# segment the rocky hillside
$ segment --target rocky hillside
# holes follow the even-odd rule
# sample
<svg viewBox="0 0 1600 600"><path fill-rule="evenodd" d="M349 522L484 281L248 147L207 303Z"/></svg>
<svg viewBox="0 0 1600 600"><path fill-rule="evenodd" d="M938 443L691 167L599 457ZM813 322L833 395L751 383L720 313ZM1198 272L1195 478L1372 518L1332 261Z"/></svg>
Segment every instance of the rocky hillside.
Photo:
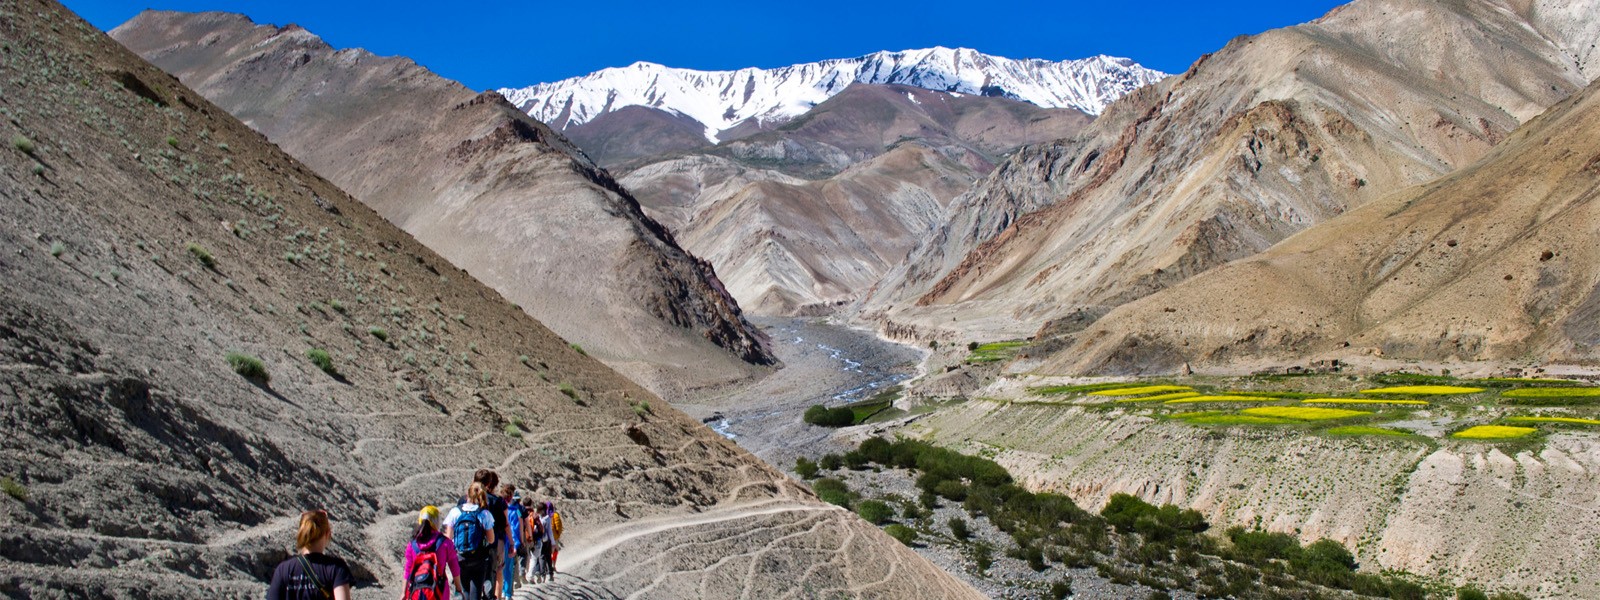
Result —
<svg viewBox="0 0 1600 600"><path fill-rule="evenodd" d="M945 206L1008 152L1022 145L1074 133L1089 122L1086 114L1070 109L1045 109L1009 99L953 95L905 86L855 85L780 128L696 151L648 158L629 164L622 183L637 192L647 211L674 230L687 249L712 262L741 306L758 314L828 313L875 283L882 274L899 261L943 218Z"/></svg>
<svg viewBox="0 0 1600 600"><path fill-rule="evenodd" d="M1600 151L1593 142L1600 133L1600 84L1595 84L1525 125L1481 161L1438 181L1401 191L1296 236L1258 256L1223 267L1115 311L1076 338L1075 343L1043 368L1053 371L1173 372L1185 363L1204 366L1285 362L1313 356L1336 358L1369 357L1429 361L1518 361L1592 364L1600 358L1600 236Z"/></svg>
<svg viewBox="0 0 1600 600"><path fill-rule="evenodd" d="M562 130L587 123L613 111L634 106L651 108L698 123L710 144L729 139L730 129L774 127L797 117L854 84L897 84L967 95L1002 97L1051 108L1071 108L1096 115L1117 97L1166 76L1125 59L1103 56L1067 61L1019 60L987 55L973 50L940 48L877 53L850 59L839 59L768 69L748 68L735 71L696 71L640 62L624 68L610 68L576 78L517 89L501 90L512 102L536 118Z"/></svg>
<svg viewBox="0 0 1600 600"><path fill-rule="evenodd" d="M450 260L502 293L561 335L649 387L672 396L680 389L745 377L772 359L762 335L746 322L709 265L684 251L666 229L643 214L632 196L561 137L491 93L478 94L404 59L379 57L361 50L335 50L304 28L257 25L239 14L148 12L113 30L115 38L184 81Z"/></svg>
<svg viewBox="0 0 1600 600"><path fill-rule="evenodd" d="M1519 125L1600 75L1591 43L1600 33L1594 1L1521 3L1491 0L1445 3L1417 0L1357 0L1312 23L1237 39L1196 63L1189 71L1118 100L1080 137L1023 150L952 205L950 221L903 267L885 278L864 313L885 328L923 337L1026 336L1052 320L1051 332L1069 331L1118 305L1146 296L1227 261L1250 256L1297 232L1400 188L1434 179L1478 159ZM949 329L952 318L959 318L961 332Z"/></svg>
<svg viewBox="0 0 1600 600"><path fill-rule="evenodd" d="M902 432L993 459L1007 467L1029 490L1063 492L1087 509L1099 511L1113 493L1124 493L1200 511L1217 531L1235 525L1290 533L1308 541L1328 536L1353 550L1364 571L1400 570L1456 585L1474 584L1488 590L1515 590L1537 598L1590 598L1600 595L1600 582L1587 575L1600 552L1592 541L1600 531L1596 492L1600 470L1600 443L1588 432L1555 433L1537 447L1494 445L1450 439L1314 434L1292 427L1197 427L1172 418L1152 418L1131 406L1109 410L1020 401L1016 390L984 389L987 400L974 400L939 411Z"/></svg>
<svg viewBox="0 0 1600 600"><path fill-rule="evenodd" d="M563 341L523 311L202 97L51 1L8 0L0 4L0 59L8 78L0 97L0 208L0 390L1 541L0 588L17 597L257 597L293 539L293 517L306 508L327 508L335 521L335 552L353 562L361 598L394 597L403 536L418 506L456 498L474 468L492 467L536 496L556 499L567 515L566 573L550 590L573 597L726 598L809 589L819 594L886 598L979 597L872 526L817 500L784 476Z"/></svg>

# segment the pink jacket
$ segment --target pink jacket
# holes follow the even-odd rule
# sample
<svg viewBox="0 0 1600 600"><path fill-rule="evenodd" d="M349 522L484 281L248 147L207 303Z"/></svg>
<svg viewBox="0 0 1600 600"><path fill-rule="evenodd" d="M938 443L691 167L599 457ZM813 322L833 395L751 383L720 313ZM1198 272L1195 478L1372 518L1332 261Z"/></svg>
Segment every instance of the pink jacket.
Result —
<svg viewBox="0 0 1600 600"><path fill-rule="evenodd" d="M459 581L461 576L459 559L452 540L447 536L443 536L436 533L431 537L424 540L419 544L426 545L437 539L439 545L437 551L439 562L447 568L453 581ZM403 572L406 577L410 576L418 550L419 542L408 542L405 554Z"/></svg>

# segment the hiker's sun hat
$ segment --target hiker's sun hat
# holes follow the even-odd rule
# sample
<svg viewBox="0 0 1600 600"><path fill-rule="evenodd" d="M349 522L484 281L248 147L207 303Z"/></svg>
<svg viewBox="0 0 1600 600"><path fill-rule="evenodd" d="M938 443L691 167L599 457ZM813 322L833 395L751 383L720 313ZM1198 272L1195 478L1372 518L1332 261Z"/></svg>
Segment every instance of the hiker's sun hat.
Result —
<svg viewBox="0 0 1600 600"><path fill-rule="evenodd" d="M418 519L418 524L425 522L430 522L436 529L439 524L440 514L437 507L430 505L421 509Z"/></svg>

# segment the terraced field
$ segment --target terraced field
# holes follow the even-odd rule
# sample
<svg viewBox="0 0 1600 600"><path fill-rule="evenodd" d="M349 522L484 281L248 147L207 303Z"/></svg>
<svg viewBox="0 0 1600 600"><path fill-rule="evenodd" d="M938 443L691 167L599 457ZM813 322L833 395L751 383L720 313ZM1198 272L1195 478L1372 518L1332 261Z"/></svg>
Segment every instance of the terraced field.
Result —
<svg viewBox="0 0 1600 600"><path fill-rule="evenodd" d="M1407 570L1452 585L1471 580L1540 597L1600 597L1600 583L1582 574L1600 555L1592 540L1600 536L1600 406L1572 399L1599 398L1600 390L1573 382L1512 379L1480 380L1393 375L1362 378L1331 376L1098 381L1001 378L962 401L896 431L993 459L1008 468L1029 490L1064 492L1085 508L1096 510L1114 493L1129 493L1151 502L1194 508L1219 527L1259 525L1310 540L1327 536L1351 547L1366 568ZM1522 401L1559 399L1530 407Z"/></svg>

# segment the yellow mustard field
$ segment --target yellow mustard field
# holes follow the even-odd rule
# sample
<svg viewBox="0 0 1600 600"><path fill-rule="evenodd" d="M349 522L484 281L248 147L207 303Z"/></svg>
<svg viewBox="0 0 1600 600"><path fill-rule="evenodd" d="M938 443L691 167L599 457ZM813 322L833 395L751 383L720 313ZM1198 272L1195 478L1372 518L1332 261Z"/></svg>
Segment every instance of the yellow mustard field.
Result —
<svg viewBox="0 0 1600 600"><path fill-rule="evenodd" d="M1308 399L1301 402L1305 404L1339 404L1362 405L1394 405L1427 406L1429 402L1422 400L1384 399L1318 398L1316 399Z"/></svg>
<svg viewBox="0 0 1600 600"><path fill-rule="evenodd" d="M1120 398L1115 402L1154 402L1159 401L1164 402L1169 400L1173 400L1200 396L1200 394L1195 392L1174 392L1176 393L1161 394L1150 396L1144 396L1125 398Z"/></svg>
<svg viewBox="0 0 1600 600"><path fill-rule="evenodd" d="M1331 408L1306 407L1302 406L1268 406L1266 407L1254 407L1245 409L1240 412L1247 415L1304 420L1323 420L1340 419L1373 414L1365 411Z"/></svg>
<svg viewBox="0 0 1600 600"><path fill-rule="evenodd" d="M1463 439L1510 439L1519 438L1536 432L1536 428L1494 425L1479 425L1455 433L1452 437Z"/></svg>

